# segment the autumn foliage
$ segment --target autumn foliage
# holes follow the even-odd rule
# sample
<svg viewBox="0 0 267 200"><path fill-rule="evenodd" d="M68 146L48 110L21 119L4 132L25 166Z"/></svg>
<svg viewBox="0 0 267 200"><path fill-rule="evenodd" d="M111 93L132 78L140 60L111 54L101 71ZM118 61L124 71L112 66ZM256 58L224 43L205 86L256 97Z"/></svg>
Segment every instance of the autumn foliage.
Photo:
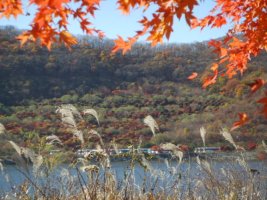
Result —
<svg viewBox="0 0 267 200"><path fill-rule="evenodd" d="M162 43L164 38L169 39L173 30L175 17L179 19L184 18L190 27L203 29L207 27L215 28L219 28L230 22L232 26L223 40L213 40L208 43L218 55L218 59L210 66L211 74L204 79L203 88L215 83L220 76L227 76L229 79L238 74L243 74L247 68L247 64L252 57L258 55L263 50L267 50L267 15L266 10L267 4L267 0L259 0L255 1L251 0L238 0L234 1L230 0L217 0L215 6L206 17L199 19L194 15L194 9L198 4L198 0L184 0L186 1L174 0L165 1L157 0L117 0L118 9L123 13L128 14L135 8L145 11L149 8L156 5L156 9L151 18L144 17L138 21L142 28L136 31L136 34L130 37L126 40L119 36L115 41L114 47L112 51L114 53L120 50L124 53L131 49L132 45L142 36L146 35L148 40L153 46L159 43ZM49 49L53 43L60 42L65 44L69 48L73 45L77 44L77 40L68 32L68 21L70 17L74 17L80 24L81 29L86 33L90 35L96 34L100 37L104 36L103 32L95 28L89 19L94 16L96 10L100 8L101 0L28 0L29 6L36 6L36 12L30 29L21 34L18 38L22 45L29 41L38 41ZM0 2L0 18L4 17L8 18L12 16L27 15L27 12L23 8L21 0L4 0ZM264 85L264 80L259 78L250 84L251 89L251 93L254 93ZM267 116L266 102L265 97L257 102L263 104L263 114ZM196 78L196 74L193 73L188 79L192 79ZM70 6L75 4L77 6Z"/></svg>
<svg viewBox="0 0 267 200"><path fill-rule="evenodd" d="M234 123L232 129L231 127L231 131L232 131L247 123L248 123L249 119L246 113L240 113L238 114L239 116L239 121L237 121Z"/></svg>
<svg viewBox="0 0 267 200"><path fill-rule="evenodd" d="M91 27L91 24L88 19L89 16L94 16L94 13L98 6L101 0L84 0L80 1L62 0L30 0L28 5L33 5L37 7L37 11L35 14L33 21L31 25L31 29L21 34L18 38L21 42L21 46L22 45L29 40L34 42L38 40L40 41L41 45L45 46L49 49L51 49L51 45L56 42L60 42L64 43L68 47L77 44L77 40L68 32L68 21L71 16L78 20L80 24L81 29L88 34L93 34L95 33L102 37L103 33L96 29ZM16 17L21 14L29 14L22 11L22 4L21 0L5 0L0 2L0 17L6 17L8 18L12 16ZM71 8L70 3L75 2L79 6L75 9Z"/></svg>

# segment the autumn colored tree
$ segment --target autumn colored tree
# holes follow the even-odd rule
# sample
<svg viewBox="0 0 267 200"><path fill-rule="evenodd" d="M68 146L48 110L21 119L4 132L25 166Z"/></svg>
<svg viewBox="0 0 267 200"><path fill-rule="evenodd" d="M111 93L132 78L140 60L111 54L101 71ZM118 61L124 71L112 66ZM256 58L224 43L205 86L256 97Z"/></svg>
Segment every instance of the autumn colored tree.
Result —
<svg viewBox="0 0 267 200"><path fill-rule="evenodd" d="M152 46L163 42L164 38L169 38L173 30L174 19L184 17L188 25L193 28L199 27L204 28L208 27L215 28L219 28L228 23L232 25L223 40L213 40L208 43L218 55L218 59L210 66L211 74L204 79L203 88L215 83L219 76L226 76L231 78L239 73L242 75L247 68L247 64L252 56L256 56L263 50L267 50L267 14L266 10L267 4L267 0L217 0L215 5L208 15L202 19L198 19L193 13L194 9L198 4L198 0L117 0L118 9L125 14L131 13L134 7L144 11L151 7L156 5L157 7L151 18L144 17L138 22L143 26L135 35L125 40L120 36L115 40L115 44L112 52L114 53L120 50L124 53L131 49L132 45L142 36L147 35L147 41L151 42ZM68 20L71 16L78 20L83 31L90 35L96 34L100 37L104 36L103 31L94 28L89 19L94 16L95 10L100 9L100 4L101 0L29 0L29 5L36 6L37 9L30 30L24 32L17 38L21 41L21 45L28 41L38 41L49 49L51 49L51 45L56 42L62 42L69 48L77 43L75 37L70 34L67 27ZM21 0L2 0L0 3L0 18L4 17L8 18L12 16L28 15L23 9ZM266 83L263 79L259 78L249 85L251 88L251 93L255 93L259 89ZM263 112L267 118L267 92L265 96L257 102L263 104ZM246 116L246 119L242 121L242 117L240 123L242 125L250 119ZM198 78L195 72L188 79ZM76 4L75 9L69 4ZM242 112L240 116L245 116Z"/></svg>

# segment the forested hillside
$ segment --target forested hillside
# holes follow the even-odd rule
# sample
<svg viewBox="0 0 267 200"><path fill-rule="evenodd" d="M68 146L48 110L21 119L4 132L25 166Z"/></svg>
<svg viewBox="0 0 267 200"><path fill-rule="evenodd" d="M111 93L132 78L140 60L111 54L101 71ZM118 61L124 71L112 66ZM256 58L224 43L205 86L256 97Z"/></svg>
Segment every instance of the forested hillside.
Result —
<svg viewBox="0 0 267 200"><path fill-rule="evenodd" d="M243 76L239 75L232 79L220 78L216 84L205 90L201 89L201 80L208 73L208 67L216 58L208 47L206 42L187 44L173 44L157 46L153 48L145 44L136 44L132 50L125 55L117 54L111 55L110 51L113 45L111 40L103 40L87 37L79 37L79 44L70 51L62 46L55 47L51 52L34 44L28 44L21 48L15 37L18 31L12 27L1 27L0 36L0 122L4 124L7 130L7 135L1 137L13 137L24 146L31 146L33 141L42 139L44 136L54 134L66 142L71 147L75 148L80 145L62 126L59 115L55 113L56 107L62 104L74 104L80 111L85 108L93 108L100 114L100 126L92 117L88 116L78 124L82 130L96 129L107 142L113 140L122 145L138 142L141 136L145 147L162 142L189 143L193 146L200 145L199 129L202 125L207 128L207 140L215 145L223 142L223 138L219 135L219 130L223 127L231 127L234 121L238 120L237 112L246 112L252 116L249 124L234 131L232 136L238 141L246 142L253 141L258 142L267 138L266 132L267 128L266 120L260 115L256 101L262 90L253 95L249 95L249 84L257 78L267 79L267 57L266 52L259 56L249 64L249 69ZM152 115L159 124L160 130L154 138L149 128L143 124L143 118L147 115ZM198 78L192 81L186 78L195 71L200 74ZM90 140L86 145L93 146L94 142Z"/></svg>

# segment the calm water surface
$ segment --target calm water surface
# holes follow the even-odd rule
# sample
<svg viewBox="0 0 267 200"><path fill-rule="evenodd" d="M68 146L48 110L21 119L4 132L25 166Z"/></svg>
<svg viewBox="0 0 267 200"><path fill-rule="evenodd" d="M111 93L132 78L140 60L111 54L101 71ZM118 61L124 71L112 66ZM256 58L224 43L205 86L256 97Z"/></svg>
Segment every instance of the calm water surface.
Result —
<svg viewBox="0 0 267 200"><path fill-rule="evenodd" d="M188 177L192 178L196 178L202 173L196 161L184 162L180 165L175 161L170 161L168 165L164 160L154 160L149 162L150 168L152 173L147 171L142 167L138 164L135 165L134 174L135 184L140 186L144 184L144 176L146 180L146 185L154 181L153 177L162 177L162 179L158 180L157 184L164 185L166 181L175 181L179 177L184 181L188 180ZM4 165L4 171L0 173L0 194L2 194L12 190L16 186L22 183L26 180L25 176L19 171L15 165ZM115 175L118 183L122 182L125 176L130 170L130 163L127 161L122 161L118 162L111 162L111 170ZM212 161L210 163L213 171L220 171L222 168L227 169L240 170L241 173L243 169L239 164L231 162L224 162ZM50 174L50 178L55 179L55 177L59 178L64 170L67 169L70 175L77 179L77 170L67 165L60 165ZM247 166L251 169L255 169L262 175L267 175L267 161L249 161ZM86 173L82 172L83 177L86 182L87 180ZM27 175L34 181L36 181L31 173ZM39 178L38 183L43 182L45 184L46 180Z"/></svg>

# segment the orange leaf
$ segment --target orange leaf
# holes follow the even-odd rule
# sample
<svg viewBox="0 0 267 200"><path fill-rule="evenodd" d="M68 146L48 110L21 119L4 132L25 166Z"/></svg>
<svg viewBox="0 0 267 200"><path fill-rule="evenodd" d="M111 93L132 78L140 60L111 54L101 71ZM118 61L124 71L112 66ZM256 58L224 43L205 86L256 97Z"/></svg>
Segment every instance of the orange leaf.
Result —
<svg viewBox="0 0 267 200"><path fill-rule="evenodd" d="M262 79L257 79L253 82L248 84L250 86L251 92L252 93L254 93L259 89L265 84L265 81Z"/></svg>
<svg viewBox="0 0 267 200"><path fill-rule="evenodd" d="M194 72L189 76L188 77L187 79L189 80L192 80L196 78L198 75L198 73Z"/></svg>
<svg viewBox="0 0 267 200"><path fill-rule="evenodd" d="M226 24L227 23L225 18L221 16L217 16L217 19L215 20L213 25L211 26L213 27L217 27L218 28Z"/></svg>
<svg viewBox="0 0 267 200"><path fill-rule="evenodd" d="M65 3L69 2L69 0L50 0L48 4L51 8L57 9L61 9L62 8L62 4Z"/></svg>
<svg viewBox="0 0 267 200"><path fill-rule="evenodd" d="M239 121L234 122L232 129L231 127L231 131L232 131L240 127L241 126L242 126L248 122L249 120L249 119L246 113L240 113L238 114L239 116Z"/></svg>
<svg viewBox="0 0 267 200"><path fill-rule="evenodd" d="M60 32L60 40L64 42L67 47L69 47L73 45L77 44L77 42L76 38L72 36L69 32L65 31L61 31L63 32Z"/></svg>
<svg viewBox="0 0 267 200"><path fill-rule="evenodd" d="M197 18L192 18L194 19L191 19L190 23L190 27L193 29L197 28L199 26L199 22Z"/></svg>
<svg viewBox="0 0 267 200"><path fill-rule="evenodd" d="M118 39L114 40L115 45L114 46L112 50L112 53L114 53L121 49L126 52L127 51L130 49L127 45L127 44L121 36L118 36Z"/></svg>
<svg viewBox="0 0 267 200"><path fill-rule="evenodd" d="M85 19L83 19L80 23L82 30L86 32L86 33L90 33L91 31L88 27L91 23Z"/></svg>
<svg viewBox="0 0 267 200"><path fill-rule="evenodd" d="M15 38L18 40L20 40L20 43L21 47L26 43L29 38L29 35L26 33L24 33Z"/></svg>
<svg viewBox="0 0 267 200"><path fill-rule="evenodd" d="M220 48L220 57L222 58L226 56L227 54L227 49L223 48Z"/></svg>
<svg viewBox="0 0 267 200"><path fill-rule="evenodd" d="M22 4L21 0L1 0L0 3L0 20L2 17L6 17L8 19L12 16L16 17L15 18L19 15L23 14Z"/></svg>
<svg viewBox="0 0 267 200"><path fill-rule="evenodd" d="M204 89L210 85L216 83L216 80L218 76L218 70L216 70L215 69L214 74L215 75L206 77L202 86Z"/></svg>
<svg viewBox="0 0 267 200"><path fill-rule="evenodd" d="M120 36L118 36L118 39L114 40L115 45L114 46L112 50L112 54L113 54L119 50L121 49L123 54L124 54L131 49L132 45L136 42L137 38L136 37L128 38L128 41L124 41L122 37Z"/></svg>
<svg viewBox="0 0 267 200"><path fill-rule="evenodd" d="M217 63L213 63L211 67L209 68L213 71L214 71L218 69L218 67L219 67Z"/></svg>

